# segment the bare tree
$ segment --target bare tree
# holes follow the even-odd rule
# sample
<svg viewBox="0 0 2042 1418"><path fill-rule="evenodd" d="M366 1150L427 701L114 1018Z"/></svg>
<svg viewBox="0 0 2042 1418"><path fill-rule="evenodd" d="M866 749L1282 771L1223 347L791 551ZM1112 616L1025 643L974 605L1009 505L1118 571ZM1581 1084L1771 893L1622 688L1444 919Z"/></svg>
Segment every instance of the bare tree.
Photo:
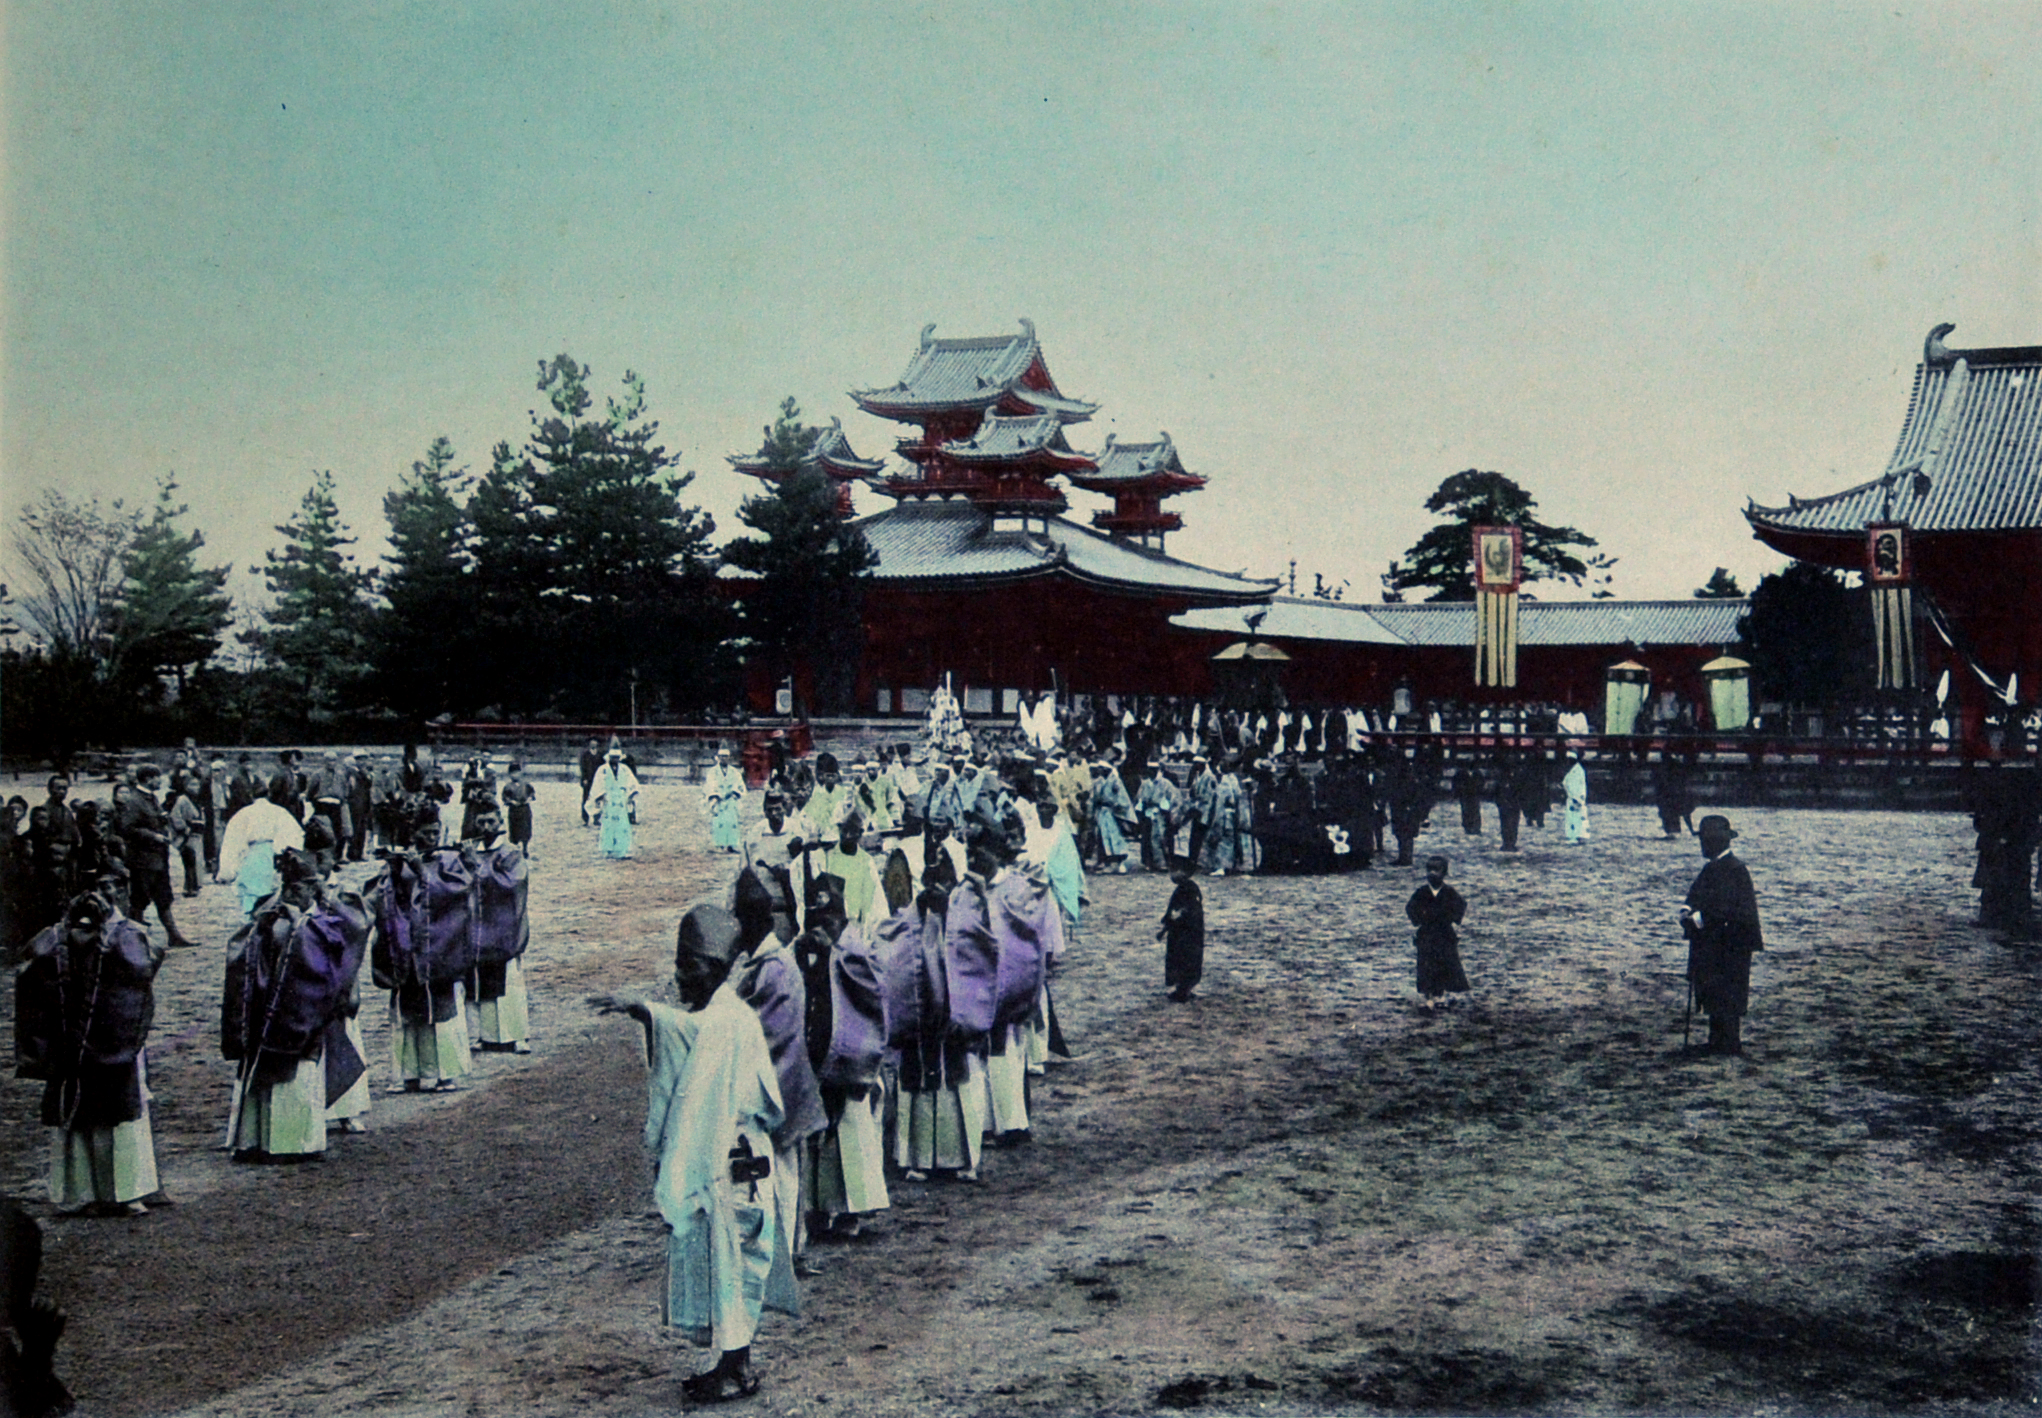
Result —
<svg viewBox="0 0 2042 1418"><path fill-rule="evenodd" d="M20 618L59 652L90 657L98 654L109 628L108 618L124 579L124 558L145 519L141 510L129 510L119 498L104 507L96 497L77 501L56 489L46 489L35 503L22 512L12 535L13 549L31 582L17 597Z"/></svg>

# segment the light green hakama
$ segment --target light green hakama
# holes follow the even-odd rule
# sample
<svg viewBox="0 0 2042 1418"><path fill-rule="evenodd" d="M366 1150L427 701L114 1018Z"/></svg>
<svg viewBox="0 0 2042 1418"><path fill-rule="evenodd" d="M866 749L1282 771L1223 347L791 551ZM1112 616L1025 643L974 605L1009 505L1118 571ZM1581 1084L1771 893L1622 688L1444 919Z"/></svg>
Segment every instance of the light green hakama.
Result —
<svg viewBox="0 0 2042 1418"><path fill-rule="evenodd" d="M477 1036L484 1045L513 1046L529 1043L529 1003L520 959L513 959L505 964L504 993L496 999L476 1002Z"/></svg>
<svg viewBox="0 0 2042 1418"><path fill-rule="evenodd" d="M73 1210L96 1202L126 1204L160 1191L154 1148L145 1060L137 1063L142 1070L142 1113L138 1119L108 1127L57 1130L52 1142L49 1188L51 1203L60 1210Z"/></svg>
<svg viewBox="0 0 2042 1418"><path fill-rule="evenodd" d="M323 1053L299 1061L290 1076L267 1086L244 1080L232 1126L230 1147L235 1152L253 1151L275 1156L303 1156L323 1153L326 1148L326 1109Z"/></svg>
<svg viewBox="0 0 2042 1418"><path fill-rule="evenodd" d="M863 1215L891 1208L884 1172L884 1149L881 1122L883 1095L875 1088L869 1097L848 1099L841 1119L817 1139L815 1209L833 1215Z"/></svg>
<svg viewBox="0 0 2042 1418"><path fill-rule="evenodd" d="M428 1087L466 1077L471 1070L468 1039L461 989L458 985L452 1018L444 1023L410 1023L405 1020L393 994L390 1013L390 1027L393 1055L393 1071L401 1086L415 1082Z"/></svg>

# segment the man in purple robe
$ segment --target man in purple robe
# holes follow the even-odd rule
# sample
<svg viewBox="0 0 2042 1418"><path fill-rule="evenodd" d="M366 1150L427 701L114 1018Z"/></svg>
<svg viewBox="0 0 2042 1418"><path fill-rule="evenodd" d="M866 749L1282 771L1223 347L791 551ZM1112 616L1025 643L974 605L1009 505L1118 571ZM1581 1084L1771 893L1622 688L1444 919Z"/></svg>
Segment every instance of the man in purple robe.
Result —
<svg viewBox="0 0 2042 1418"><path fill-rule="evenodd" d="M417 823L412 850L390 856L368 892L375 932L370 954L374 983L392 993L390 1021L396 1091L451 1090L470 1070L462 985L476 966L475 936L471 926L471 874L457 849L438 847L439 823L434 820Z"/></svg>
<svg viewBox="0 0 2042 1418"><path fill-rule="evenodd" d="M144 929L120 913L109 897L90 891L72 899L59 921L30 940L27 961L17 977L16 1038L19 1077L44 1082L41 1122L54 1129L49 1198L62 1213L123 1216L141 1215L151 1200L160 1200L147 1094L145 1044L153 1017L153 980L165 954Z"/></svg>
<svg viewBox="0 0 2042 1418"><path fill-rule="evenodd" d="M461 855L474 894L470 908L476 925L477 964L470 982L477 1011L477 1041L482 1052L530 1053L528 995L521 961L529 944L528 869L523 852L502 841L502 813L492 804L476 815L473 841L462 844Z"/></svg>
<svg viewBox="0 0 2042 1418"><path fill-rule="evenodd" d="M847 922L845 910L833 896L834 878L825 876L809 925L795 947L810 999L808 1045L828 1123L811 1150L815 1169L808 1189L812 1235L844 1239L858 1236L866 1218L891 1207L884 1174L882 1061L888 1036L878 966L858 926Z"/></svg>
<svg viewBox="0 0 2042 1418"><path fill-rule="evenodd" d="M344 1028L350 1006L358 1006L358 975L369 936L368 910L356 893L328 890L317 864L301 851L287 851L278 862L282 884L238 933L227 964L221 1031L223 1056L240 1064L227 1136L236 1161L287 1161L315 1157L325 1152L328 1097L344 1095L365 1072L365 1062Z"/></svg>

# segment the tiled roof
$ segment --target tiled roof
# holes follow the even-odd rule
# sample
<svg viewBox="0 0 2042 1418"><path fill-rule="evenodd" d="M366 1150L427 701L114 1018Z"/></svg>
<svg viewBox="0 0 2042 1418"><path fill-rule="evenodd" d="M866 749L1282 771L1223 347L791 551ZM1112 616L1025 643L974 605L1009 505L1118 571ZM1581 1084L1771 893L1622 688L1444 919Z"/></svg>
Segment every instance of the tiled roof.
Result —
<svg viewBox="0 0 2042 1418"><path fill-rule="evenodd" d="M1205 478L1186 472L1169 435L1165 432L1157 441L1120 443L1114 435L1109 436L1097 459L1097 471L1084 476L1079 485L1106 492L1108 484L1142 482L1157 479L1180 483L1180 491L1205 484Z"/></svg>
<svg viewBox="0 0 2042 1418"><path fill-rule="evenodd" d="M945 443L941 450L945 455L961 462L1001 461L1041 454L1056 464L1076 469L1090 469L1093 465L1092 458L1071 448L1064 437L1062 421L1053 413L1023 417L1006 417L987 414L973 438Z"/></svg>
<svg viewBox="0 0 2042 1418"><path fill-rule="evenodd" d="M856 523L880 559L872 574L880 582L930 582L1003 581L1062 574L1105 587L1181 594L1218 603L1256 602L1267 598L1277 584L1215 571L1099 534L1059 517L1028 519L1029 532L996 530L992 515L968 501L954 498L911 501Z"/></svg>
<svg viewBox="0 0 2042 1418"><path fill-rule="evenodd" d="M902 417L965 408L987 408L1008 394L1068 422L1087 419L1099 406L1062 396L1052 381L1046 390L1020 388L1018 383L1041 358L1033 323L1023 319L1019 335L940 340L933 338L934 325L924 327L921 346L896 385L886 388L851 392L850 397L867 411L883 417Z"/></svg>
<svg viewBox="0 0 2042 1418"><path fill-rule="evenodd" d="M1727 644L1737 641L1737 621L1747 612L1747 601L1741 599L1644 601L1596 600L1572 602L1522 601L1518 612L1521 646ZM1297 598L1276 598L1255 633L1265 638L1318 640L1360 644L1473 647L1475 627L1474 606L1469 602L1383 605L1358 605ZM1205 609L1179 615L1171 623L1187 629L1239 634L1250 633L1241 611Z"/></svg>
<svg viewBox="0 0 2042 1418"><path fill-rule="evenodd" d="M1858 535L1868 521L1905 520L1915 532L2008 530L2042 528L2042 346L1952 351L1940 339L1954 327L1942 325L1929 336L1894 453L1883 476L1822 498L1791 498L1786 507L1748 506L1745 514L1756 529Z"/></svg>
<svg viewBox="0 0 2042 1418"><path fill-rule="evenodd" d="M838 419L832 418L830 425L820 432L801 462L802 467L820 467L841 477L871 477L883 471L884 461L859 458L852 449ZM727 459L737 470L755 475L768 474L768 459L764 453L745 455L728 455Z"/></svg>
<svg viewBox="0 0 2042 1418"><path fill-rule="evenodd" d="M1172 624L1188 629L1279 639L1328 641L1361 644L1398 645L1405 643L1369 614L1376 607L1311 599L1277 597L1264 607L1196 609L1173 618Z"/></svg>

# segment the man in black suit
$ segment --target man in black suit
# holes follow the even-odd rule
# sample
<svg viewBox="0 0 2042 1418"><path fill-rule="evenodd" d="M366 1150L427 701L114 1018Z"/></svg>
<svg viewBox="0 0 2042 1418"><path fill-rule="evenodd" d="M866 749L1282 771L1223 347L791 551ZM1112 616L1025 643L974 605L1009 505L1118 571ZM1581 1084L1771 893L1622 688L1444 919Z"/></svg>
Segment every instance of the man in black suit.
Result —
<svg viewBox="0 0 2042 1418"><path fill-rule="evenodd" d="M1752 955L1764 948L1751 874L1730 848L1737 834L1723 815L1704 816L1697 831L1707 863L1690 889L1680 917L1689 942L1688 976L1694 1001L1709 1018L1708 1052L1723 1055L1741 1054L1741 1020L1748 1008Z"/></svg>

